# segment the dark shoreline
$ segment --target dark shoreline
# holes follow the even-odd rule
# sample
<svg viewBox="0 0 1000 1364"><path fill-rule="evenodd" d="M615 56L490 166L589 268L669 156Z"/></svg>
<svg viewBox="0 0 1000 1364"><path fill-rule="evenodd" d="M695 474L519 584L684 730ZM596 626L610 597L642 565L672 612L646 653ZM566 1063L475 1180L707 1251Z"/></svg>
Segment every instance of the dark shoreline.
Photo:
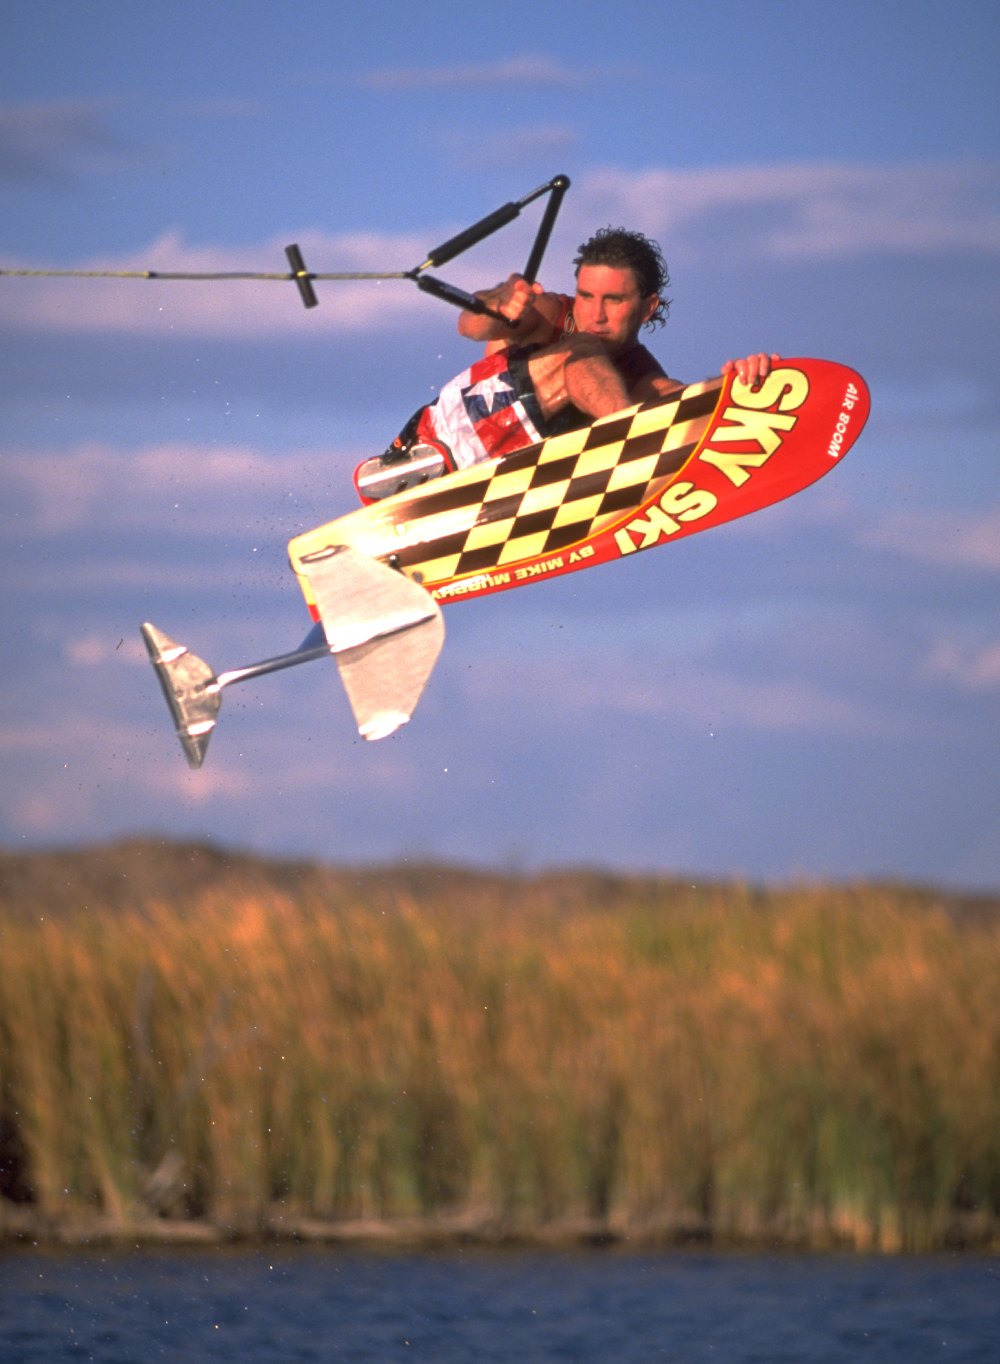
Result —
<svg viewBox="0 0 1000 1364"><path fill-rule="evenodd" d="M301 1245L409 1251L467 1248L529 1250L699 1251L868 1254L957 1253L1000 1255L1000 1219L975 1213L957 1214L916 1252L909 1251L895 1228L885 1227L877 1241L859 1225L854 1228L810 1225L736 1226L718 1229L688 1218L637 1224L586 1218L562 1218L545 1224L465 1213L388 1219L330 1220L275 1212L259 1217L249 1215L229 1224L148 1216L120 1219L97 1215L56 1218L32 1208L8 1207L0 1209L0 1247L82 1248L91 1246L202 1247Z"/></svg>
<svg viewBox="0 0 1000 1364"><path fill-rule="evenodd" d="M332 903L361 898L380 909L396 905L401 891L423 903L440 896L465 898L480 913L521 906L552 896L614 912L625 902L671 891L684 895L691 889L708 898L712 893L743 892L760 905L822 890L841 895L868 891L890 895L913 912L937 909L958 926L989 928L1000 924L1000 888L959 888L890 880L756 884L677 872L669 875L577 865L518 871L448 862L403 861L383 864L345 865L304 858L272 857L236 847L219 847L204 841L178 842L156 837L136 837L101 844L30 850L0 847L0 917L35 919L40 911L61 921L81 912L145 915L153 904L168 902L183 905L204 894L308 898Z"/></svg>

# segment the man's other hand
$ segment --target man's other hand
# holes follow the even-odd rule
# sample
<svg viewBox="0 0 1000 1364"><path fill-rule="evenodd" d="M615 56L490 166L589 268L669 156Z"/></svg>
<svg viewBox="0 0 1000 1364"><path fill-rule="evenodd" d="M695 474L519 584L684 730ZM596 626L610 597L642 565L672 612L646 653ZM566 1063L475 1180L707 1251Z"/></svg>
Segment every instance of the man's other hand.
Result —
<svg viewBox="0 0 1000 1364"><path fill-rule="evenodd" d="M770 356L762 352L742 359L727 361L722 367L720 372L724 376L735 371L741 383L747 386L752 387L767 376L772 365L780 361L781 356L773 352Z"/></svg>

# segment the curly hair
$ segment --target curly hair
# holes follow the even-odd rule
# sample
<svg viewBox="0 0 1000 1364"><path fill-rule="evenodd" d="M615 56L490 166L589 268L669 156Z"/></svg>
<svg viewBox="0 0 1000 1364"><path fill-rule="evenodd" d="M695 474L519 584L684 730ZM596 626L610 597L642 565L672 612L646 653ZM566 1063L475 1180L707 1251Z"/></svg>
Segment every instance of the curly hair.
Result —
<svg viewBox="0 0 1000 1364"><path fill-rule="evenodd" d="M665 323L671 300L664 296L664 291L670 283L667 266L658 243L639 232L609 226L598 231L578 248L579 253L574 259L575 272L578 276L581 266L603 265L613 268L629 268L633 272L640 295L645 298L654 293L659 297L658 307L644 326L651 327Z"/></svg>

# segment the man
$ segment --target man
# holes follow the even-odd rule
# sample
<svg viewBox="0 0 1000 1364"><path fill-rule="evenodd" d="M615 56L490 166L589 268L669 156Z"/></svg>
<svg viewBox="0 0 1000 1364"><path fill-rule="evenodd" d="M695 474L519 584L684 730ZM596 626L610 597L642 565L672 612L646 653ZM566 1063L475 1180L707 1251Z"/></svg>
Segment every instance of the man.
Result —
<svg viewBox="0 0 1000 1364"><path fill-rule="evenodd" d="M583 244L576 259L576 298L545 292L540 285L513 274L503 285L477 294L499 317L463 311L458 328L464 337L485 343L485 357L443 387L436 402L416 413L385 456L400 458L420 445L439 449L452 467L464 467L508 453L638 403L669 395L683 388L637 340L642 327L664 323L669 301L663 295L669 279L659 245L639 233L607 227ZM723 365L722 374L735 370L742 381L751 384L766 376L776 356L762 353Z"/></svg>

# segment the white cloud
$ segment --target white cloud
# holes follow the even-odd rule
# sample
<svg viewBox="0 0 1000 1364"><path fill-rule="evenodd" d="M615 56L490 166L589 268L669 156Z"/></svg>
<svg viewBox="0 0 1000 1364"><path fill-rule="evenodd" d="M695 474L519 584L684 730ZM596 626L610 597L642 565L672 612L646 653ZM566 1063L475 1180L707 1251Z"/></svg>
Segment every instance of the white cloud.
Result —
<svg viewBox="0 0 1000 1364"><path fill-rule="evenodd" d="M133 102L117 98L90 98L0 104L0 182L27 183L70 181L89 175L109 174L141 168L150 164L151 148L135 144L112 125L112 114ZM268 108L257 100L211 97L177 102L165 107L172 116L218 119L258 117ZM163 148L158 147L157 155L162 160Z"/></svg>
<svg viewBox="0 0 1000 1364"><path fill-rule="evenodd" d="M489 135L489 164L509 166L559 154L577 145L580 139L579 130L565 121L540 125L506 128L502 130L492 129ZM477 131L449 128L438 136L438 142L450 155L455 165L461 169L474 169L482 164L485 134Z"/></svg>
<svg viewBox="0 0 1000 1364"><path fill-rule="evenodd" d="M64 554L58 561L38 567L31 565L8 569L7 574L10 590L18 592L24 599L38 601L46 596L65 594L69 584L75 593L85 592L94 596L128 589L137 593L142 590L161 589L168 582L172 592L200 595L247 588L249 576L245 562L236 557L222 569L213 567L209 575L201 564L178 563L176 549L170 555L164 540L159 557L136 559L122 555L104 556L90 548L74 558ZM273 587L273 573L264 581L256 579L262 589Z"/></svg>
<svg viewBox="0 0 1000 1364"><path fill-rule="evenodd" d="M23 752L43 752L51 756L67 753L66 767L77 758L77 750L82 743L93 741L124 749L143 732L131 726L107 719L93 720L81 715L61 719L57 725L50 721L14 720L0 724L0 752L9 756Z"/></svg>
<svg viewBox="0 0 1000 1364"><path fill-rule="evenodd" d="M0 725L0 752L13 778L0 792L0 820L11 833L41 838L94 837L105 830L108 791L114 791L127 828L129 816L156 826L197 814L209 803L218 815L220 806L244 819L248 800L256 810L265 802L286 803L290 792L311 792L318 801L382 802L403 792L411 796L423 787L419 764L392 740L364 748L366 761L360 767L344 749L356 747L347 703L330 704L329 696L341 690L335 667L331 663L320 692L324 704L312 716L290 715L277 724L262 711L250 724L229 712L236 698L225 701L204 767L192 771L186 764L165 704L150 670L141 723L122 721L110 715L51 713L42 720L12 720ZM343 721L342 733L332 729L331 715ZM274 679L266 679L261 686L274 692ZM135 676L129 676L129 691L135 691Z"/></svg>
<svg viewBox="0 0 1000 1364"><path fill-rule="evenodd" d="M108 118L113 102L93 100L63 100L44 103L0 104L0 181L27 182L68 179L83 174L114 172L143 164L146 158L110 128Z"/></svg>
<svg viewBox="0 0 1000 1364"><path fill-rule="evenodd" d="M0 798L0 811L8 828L31 835L64 837L69 827L85 832L91 819L100 819L103 786L120 783L122 796L147 805L153 796L161 805L197 808L209 799L246 797L248 786L263 781L278 788L278 778L268 773L248 773L235 754L220 755L224 760L195 772L188 769L176 739L176 763L166 739L173 736L167 710L154 708L156 687L151 687L148 724L118 723L109 716L91 717L82 714L60 719L50 715L45 722L17 721L0 726L0 750L9 764L20 764L26 759L47 760L28 785L13 788ZM162 735L154 732L158 719L162 721Z"/></svg>
<svg viewBox="0 0 1000 1364"><path fill-rule="evenodd" d="M936 566L980 569L990 571L1000 570L1000 509L972 514L900 511L887 517L862 536L862 542L868 547L891 551L909 559Z"/></svg>
<svg viewBox="0 0 1000 1364"><path fill-rule="evenodd" d="M811 680L773 678L750 680L720 673L705 672L633 689L626 687L619 704L627 713L675 716L708 727L748 729L776 733L811 731L851 736L880 735L899 731L899 718L878 713L867 703L833 694Z"/></svg>
<svg viewBox="0 0 1000 1364"><path fill-rule="evenodd" d="M912 722L896 711L884 711L853 697L837 695L811 680L791 677L746 678L729 673L717 664L702 666L693 661L672 668L671 673L645 668L630 658L605 656L600 660L593 657L568 665L564 662L513 668L497 660L485 682L481 676L474 685L480 704L485 687L499 712L508 707L521 718L527 714L556 728L580 726L582 716L596 711L685 723L706 730L749 730L776 734L814 732L852 737L889 737L912 732Z"/></svg>
<svg viewBox="0 0 1000 1364"><path fill-rule="evenodd" d="M177 102L173 107L173 112L182 117L205 118L244 118L257 117L269 111L267 105L257 100L221 97L208 97Z"/></svg>
<svg viewBox="0 0 1000 1364"><path fill-rule="evenodd" d="M326 449L271 455L245 447L226 447L165 443L132 451L96 443L87 443L66 451L24 451L0 456L0 532L8 539L60 534L80 528L105 533L120 530L158 529L173 534L206 534L219 537L265 525L272 539L286 519L291 524L300 512L303 490L329 488L339 496L358 455Z"/></svg>
<svg viewBox="0 0 1000 1364"><path fill-rule="evenodd" d="M406 280L316 283L320 307L304 309L294 282L288 281L194 281L75 279L22 279L11 277L0 280L6 322L20 327L49 332L111 331L160 336L269 337L352 331L375 324L387 332L411 327L440 308ZM100 271L148 271L193 273L246 272L284 274L289 270L283 247L293 240L299 244L308 269L318 272L396 271L409 269L424 259L430 244L448 233L434 234L344 234L337 236L315 231L290 232L263 244L241 248L190 245L174 230L128 256L90 258L71 268ZM41 263L7 257L0 260L0 269L45 268Z"/></svg>
<svg viewBox="0 0 1000 1364"><path fill-rule="evenodd" d="M113 633L103 635L90 634L67 641L63 650L65 657L72 665L85 668L100 666L112 661L119 661L134 665L148 662L148 655L140 640L133 637L114 639Z"/></svg>
<svg viewBox="0 0 1000 1364"><path fill-rule="evenodd" d="M978 646L963 646L951 640L942 640L935 646L926 663L925 672L928 677L946 677L964 690L981 691L1000 687L1000 640Z"/></svg>
<svg viewBox="0 0 1000 1364"><path fill-rule="evenodd" d="M642 73L638 66L615 63L597 68L574 68L551 58L539 55L525 54L504 60L431 67L402 67L377 69L359 74L352 82L360 87L378 91L401 91L432 89L480 89L484 87L530 87L552 89L589 89L598 81L605 83L626 78L633 81Z"/></svg>
<svg viewBox="0 0 1000 1364"><path fill-rule="evenodd" d="M811 163L683 170L656 169L635 173L612 169L591 173L581 183L572 207L576 220L622 220L653 235L693 247L706 240L713 246L723 238L751 258L760 254L772 259L829 259L882 253L921 254L956 251L1000 253L1000 164L989 162L939 162L875 166Z"/></svg>
<svg viewBox="0 0 1000 1364"><path fill-rule="evenodd" d="M713 252L721 259L786 261L844 259L883 254L930 255L945 252L1000 253L1000 164L968 162L878 166L820 164L747 166L696 170L594 171L579 178L566 201L553 250L559 264L552 272L568 285L571 247L602 224L622 222L662 239L670 256ZM114 331L161 336L259 337L411 330L442 314L440 306L403 281L316 284L322 306L305 311L292 282L235 282L28 280L0 280L7 325L46 331ZM409 234L375 233L329 234L314 230L291 231L262 244L239 248L189 245L176 231L127 256L80 261L78 269L189 271L287 271L283 245L298 240L308 268L316 272L408 270L425 258L427 250L459 228L459 223L416 228ZM448 268L445 276L466 287L501 277L512 265L509 239L501 235ZM526 136L564 137L572 130L555 124L547 129L524 130ZM35 263L8 257L0 263L4 268L29 268Z"/></svg>

